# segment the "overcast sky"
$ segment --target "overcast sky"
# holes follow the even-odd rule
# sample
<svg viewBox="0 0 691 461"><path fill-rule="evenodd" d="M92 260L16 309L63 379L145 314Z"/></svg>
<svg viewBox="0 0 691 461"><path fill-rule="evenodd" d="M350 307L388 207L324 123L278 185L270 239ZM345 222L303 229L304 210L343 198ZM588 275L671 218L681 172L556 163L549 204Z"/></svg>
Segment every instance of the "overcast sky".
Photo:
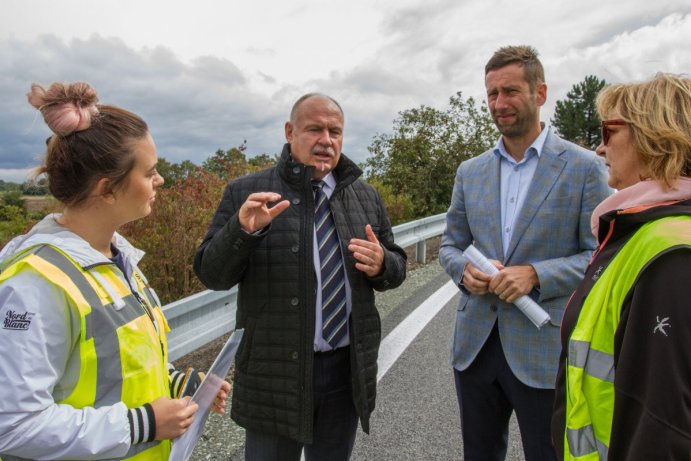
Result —
<svg viewBox="0 0 691 461"><path fill-rule="evenodd" d="M160 155L176 163L187 159L199 164L219 148L228 149L247 141L247 154L278 153L284 141L283 126L294 100L308 91L323 91L339 100L346 114L344 152L359 163L368 155L367 147L377 133L390 132L398 112L425 104L444 109L450 96L459 91L480 101L485 99L483 69L492 52L504 45L530 44L538 50L546 71L549 97L541 116L549 124L556 100L563 99L571 87L591 73L611 83L649 78L657 72L691 73L691 3L686 0L568 0L545 2L522 0L242 0L0 0L0 179L24 181L27 169L39 163L48 129L25 97L32 81L46 86L55 81L88 81L98 92L101 103L120 105L141 115L149 124Z"/></svg>

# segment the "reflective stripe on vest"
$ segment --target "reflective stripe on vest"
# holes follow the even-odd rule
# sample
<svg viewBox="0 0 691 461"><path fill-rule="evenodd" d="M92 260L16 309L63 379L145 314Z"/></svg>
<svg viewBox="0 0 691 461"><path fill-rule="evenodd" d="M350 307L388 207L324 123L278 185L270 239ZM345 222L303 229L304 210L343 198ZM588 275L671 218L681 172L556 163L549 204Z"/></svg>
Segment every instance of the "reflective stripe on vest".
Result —
<svg viewBox="0 0 691 461"><path fill-rule="evenodd" d="M593 286L586 298L569 340L566 373L566 427L564 449L564 460L606 460L610 441L614 402L614 339L620 320L623 303L643 270L659 256L676 248L691 248L691 216L664 218L644 224L618 252Z"/></svg>
<svg viewBox="0 0 691 461"><path fill-rule="evenodd" d="M121 401L129 408L135 408L162 396L170 396L167 366L167 345L164 333L169 330L159 306L153 303L147 306L159 325L158 333L145 309L133 294L128 285L120 278L114 265L106 264L91 267L86 271L61 251L49 245L42 245L29 249L2 271L3 278L22 269L25 264L30 266L41 275L62 289L79 311L81 330L79 342L80 366L79 377L72 393L56 403L68 404L76 408L109 406ZM167 459L170 449L170 441L156 441L148 443L135 444L130 447L125 459L155 461ZM144 292L138 280L137 287L141 297L150 301L152 296ZM110 293L122 292L122 302L114 303ZM103 282L111 285L107 289L103 287Z"/></svg>

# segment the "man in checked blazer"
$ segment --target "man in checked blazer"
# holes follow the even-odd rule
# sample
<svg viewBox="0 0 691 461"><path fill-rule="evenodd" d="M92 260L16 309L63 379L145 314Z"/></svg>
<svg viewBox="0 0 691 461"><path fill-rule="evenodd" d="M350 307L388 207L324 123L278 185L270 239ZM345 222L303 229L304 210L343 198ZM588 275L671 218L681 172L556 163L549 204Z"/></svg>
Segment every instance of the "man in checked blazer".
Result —
<svg viewBox="0 0 691 461"><path fill-rule="evenodd" d="M541 64L533 47L501 47L485 66L485 82L490 112L501 136L495 147L459 166L439 255L442 266L461 290L456 319L451 356L460 411L465 460L502 460L506 456L508 424L512 411L516 411L526 460L556 460L550 439L550 422L560 345L559 328L566 301L581 279L596 242L590 230L590 218L594 207L610 193L604 164L594 153L562 139L540 121L540 108L546 101L547 88ZM511 302L527 293L550 314L551 321L539 330ZM469 263L463 252L471 243L501 271L491 278Z"/></svg>

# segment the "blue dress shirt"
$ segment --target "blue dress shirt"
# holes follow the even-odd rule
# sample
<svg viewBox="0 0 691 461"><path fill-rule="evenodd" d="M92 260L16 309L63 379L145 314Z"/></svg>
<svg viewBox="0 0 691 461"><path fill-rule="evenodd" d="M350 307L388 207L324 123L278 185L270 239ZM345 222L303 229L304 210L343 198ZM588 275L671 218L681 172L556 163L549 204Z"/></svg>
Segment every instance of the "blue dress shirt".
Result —
<svg viewBox="0 0 691 461"><path fill-rule="evenodd" d="M503 251L506 256L512 235L514 224L527 197L527 193L533 178L548 132L551 128L543 125L543 129L526 151L522 160L518 162L508 153L504 145L502 136L498 141L493 151L500 159L500 185L502 236Z"/></svg>

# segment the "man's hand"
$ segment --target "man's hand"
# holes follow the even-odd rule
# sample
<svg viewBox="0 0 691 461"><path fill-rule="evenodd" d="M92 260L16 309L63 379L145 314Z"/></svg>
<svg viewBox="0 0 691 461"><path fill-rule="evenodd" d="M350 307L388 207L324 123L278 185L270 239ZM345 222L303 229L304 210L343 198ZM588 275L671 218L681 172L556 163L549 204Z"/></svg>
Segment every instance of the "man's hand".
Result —
<svg viewBox="0 0 691 461"><path fill-rule="evenodd" d="M151 402L151 406L154 412L156 425L155 432L155 439L158 440L172 439L183 434L191 424L198 407L196 403L189 403L190 398L189 396L182 399L172 399L165 397L161 397Z"/></svg>
<svg viewBox="0 0 691 461"><path fill-rule="evenodd" d="M232 386L228 381L223 380L221 383L221 386L217 394L211 407L212 411L218 414L225 414L226 401ZM205 373L199 371L199 378L203 381L206 375Z"/></svg>
<svg viewBox="0 0 691 461"><path fill-rule="evenodd" d="M470 263L467 263L464 270L462 282L464 287L471 293L477 295L483 295L488 293L488 288L491 276L481 271ZM490 260L491 263L501 271L504 267L498 260Z"/></svg>
<svg viewBox="0 0 691 461"><path fill-rule="evenodd" d="M265 227L277 216L287 209L290 205L289 200L284 200L269 208L267 204L276 202L281 198L280 194L269 192L260 192L250 194L239 210L239 220L241 228L248 233L253 233Z"/></svg>
<svg viewBox="0 0 691 461"><path fill-rule="evenodd" d="M218 414L225 414L226 401L229 393L231 389L231 384L227 381L223 381L222 385L213 403L211 410Z"/></svg>
<svg viewBox="0 0 691 461"><path fill-rule="evenodd" d="M351 239L348 248L358 262L355 265L356 269L360 270L370 277L374 277L378 275L382 272L384 257L384 251L371 227L368 223L365 228L367 240L355 239Z"/></svg>
<svg viewBox="0 0 691 461"><path fill-rule="evenodd" d="M498 296L501 300L512 303L521 296L529 294L539 282L537 274L532 265L526 265L522 266L512 266L504 268L490 280L488 287L488 291Z"/></svg>

